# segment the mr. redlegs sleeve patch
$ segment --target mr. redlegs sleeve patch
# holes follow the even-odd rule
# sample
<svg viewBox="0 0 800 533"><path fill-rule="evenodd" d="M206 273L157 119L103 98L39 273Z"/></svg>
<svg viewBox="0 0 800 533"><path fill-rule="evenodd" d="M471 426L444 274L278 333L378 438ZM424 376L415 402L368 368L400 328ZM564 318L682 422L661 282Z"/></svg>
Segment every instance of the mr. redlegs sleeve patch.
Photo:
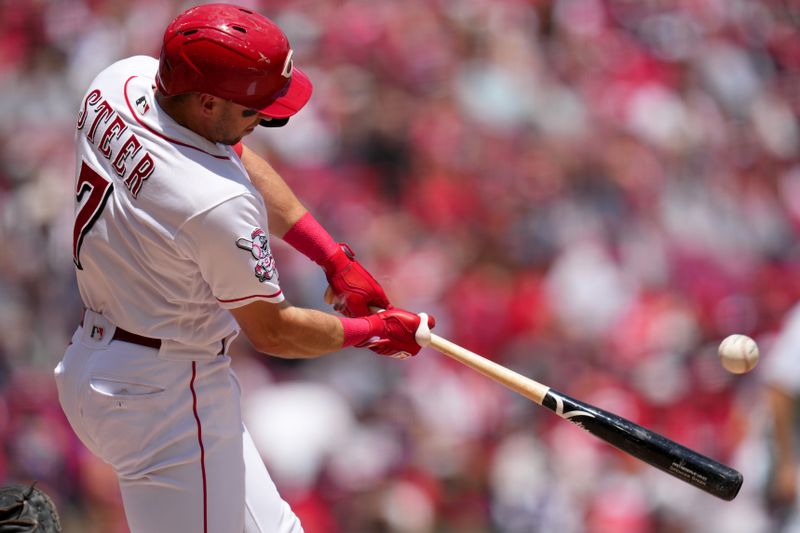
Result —
<svg viewBox="0 0 800 533"><path fill-rule="evenodd" d="M236 246L251 253L256 262L254 269L254 273L257 279L262 282L267 281L278 282L278 274L273 256L270 249L268 236L262 229L257 227L250 233L250 239L241 237L236 240Z"/></svg>

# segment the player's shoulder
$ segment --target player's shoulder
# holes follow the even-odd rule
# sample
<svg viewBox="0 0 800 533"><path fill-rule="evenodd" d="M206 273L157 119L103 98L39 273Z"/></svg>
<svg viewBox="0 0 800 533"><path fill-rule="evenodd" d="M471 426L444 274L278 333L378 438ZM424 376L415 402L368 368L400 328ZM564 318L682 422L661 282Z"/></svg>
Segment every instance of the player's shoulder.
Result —
<svg viewBox="0 0 800 533"><path fill-rule="evenodd" d="M219 146L220 153L229 153L228 157L223 157L185 146L172 146L178 153L164 147L170 143L164 143L152 146L155 163L155 170L149 180L148 186L140 198L141 201L167 206L186 219L213 208L219 204L238 197L237 201L258 202L259 196L241 164L231 150Z"/></svg>
<svg viewBox="0 0 800 533"><path fill-rule="evenodd" d="M190 154L173 167L170 177L165 176L170 182L172 187L181 189L184 195L192 198L196 210L201 211L227 199L242 196L255 196L255 190L247 177L245 172L232 158L228 160L205 157L201 154ZM175 176L184 176L176 180Z"/></svg>
<svg viewBox="0 0 800 533"><path fill-rule="evenodd" d="M124 80L133 76L154 77L158 68L158 60L152 57L143 55L139 55L118 60L105 68L97 75L90 85L95 87L119 80Z"/></svg>

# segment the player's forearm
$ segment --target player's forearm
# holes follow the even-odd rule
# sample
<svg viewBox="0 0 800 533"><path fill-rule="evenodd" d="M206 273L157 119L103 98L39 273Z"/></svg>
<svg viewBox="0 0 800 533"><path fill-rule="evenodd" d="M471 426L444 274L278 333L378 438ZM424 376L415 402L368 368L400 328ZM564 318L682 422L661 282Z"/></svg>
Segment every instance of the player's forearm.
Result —
<svg viewBox="0 0 800 533"><path fill-rule="evenodd" d="M277 320L249 337L258 351L268 354L286 358L312 358L336 351L342 347L344 335L341 321L335 316L315 310L290 306L281 307Z"/></svg>
<svg viewBox="0 0 800 533"><path fill-rule="evenodd" d="M406 357L418 353L421 347L430 343L430 329L435 326L435 319L424 313L415 314L397 307L364 317L341 317L314 310L294 307L284 301L278 304L256 301L230 311L241 327L244 334L258 351L268 354L288 358L311 358L334 352L347 346L367 347L379 354Z"/></svg>
<svg viewBox="0 0 800 533"><path fill-rule="evenodd" d="M266 161L244 145L241 159L247 171L251 181L263 198L267 207L269 216L269 227L270 233L281 238L307 211L280 175Z"/></svg>

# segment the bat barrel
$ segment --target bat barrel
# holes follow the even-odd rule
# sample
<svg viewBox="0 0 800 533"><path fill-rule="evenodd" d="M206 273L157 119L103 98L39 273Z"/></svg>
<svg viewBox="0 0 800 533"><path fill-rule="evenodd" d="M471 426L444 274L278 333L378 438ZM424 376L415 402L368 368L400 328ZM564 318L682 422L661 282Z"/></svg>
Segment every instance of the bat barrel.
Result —
<svg viewBox="0 0 800 533"><path fill-rule="evenodd" d="M574 399L550 388L541 405L615 447L667 473L719 498L728 501L733 500L739 491L743 482L743 476L738 471L689 449L654 432L621 417Z"/></svg>

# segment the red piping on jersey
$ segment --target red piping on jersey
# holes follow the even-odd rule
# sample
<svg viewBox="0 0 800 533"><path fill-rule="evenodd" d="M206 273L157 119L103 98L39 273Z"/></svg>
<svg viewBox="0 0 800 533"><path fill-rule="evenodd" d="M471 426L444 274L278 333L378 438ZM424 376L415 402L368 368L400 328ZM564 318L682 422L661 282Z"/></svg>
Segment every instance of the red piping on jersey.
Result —
<svg viewBox="0 0 800 533"><path fill-rule="evenodd" d="M274 298L278 296L283 292L279 289L276 293L269 295L252 295L240 298L232 299L221 299L217 298L218 301L224 303L229 303L238 302L249 299L256 298Z"/></svg>
<svg viewBox="0 0 800 533"><path fill-rule="evenodd" d="M171 143L196 150L218 159L230 159L229 156L222 156L213 154L197 147L171 138L155 130L139 119L135 111L131 105L128 97L127 90L128 85L131 80L140 76L131 76L126 81L124 87L124 94L126 103L134 119L143 127L155 135Z"/></svg>
<svg viewBox="0 0 800 533"><path fill-rule="evenodd" d="M196 362L192 360L192 376L190 382L190 388L193 400L193 412L197 426L197 433L200 450L200 458L202 479L203 495L203 529L204 533L208 533L208 516L207 493L207 486L205 462L204 444L202 438L202 427L197 408L197 397L194 386L196 374Z"/></svg>

